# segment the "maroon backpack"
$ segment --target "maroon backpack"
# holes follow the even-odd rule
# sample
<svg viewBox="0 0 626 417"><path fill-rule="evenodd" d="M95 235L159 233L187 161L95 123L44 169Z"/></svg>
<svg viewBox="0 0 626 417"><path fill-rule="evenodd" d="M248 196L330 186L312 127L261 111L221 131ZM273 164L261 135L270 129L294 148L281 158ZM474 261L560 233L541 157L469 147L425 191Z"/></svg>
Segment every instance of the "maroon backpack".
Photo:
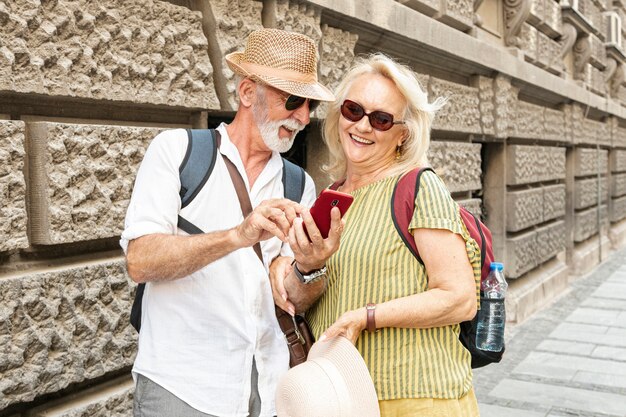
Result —
<svg viewBox="0 0 626 417"><path fill-rule="evenodd" d="M409 231L409 225L415 209L415 200L419 189L420 179L423 172L428 171L435 172L430 168L416 168L399 179L394 188L391 207L394 224L400 236L405 244L418 261L423 264L418 252L414 237ZM494 260L492 245L492 235L489 229L475 216L463 207L459 206L461 218L465 225L470 235L479 245L481 256L481 282L486 279L490 271L490 265ZM478 368L494 362L499 362L504 352L504 346L501 352L491 352L478 349L475 342L476 334L476 316L473 320L460 323L461 330L459 338L463 345L470 351L472 358L472 368Z"/></svg>

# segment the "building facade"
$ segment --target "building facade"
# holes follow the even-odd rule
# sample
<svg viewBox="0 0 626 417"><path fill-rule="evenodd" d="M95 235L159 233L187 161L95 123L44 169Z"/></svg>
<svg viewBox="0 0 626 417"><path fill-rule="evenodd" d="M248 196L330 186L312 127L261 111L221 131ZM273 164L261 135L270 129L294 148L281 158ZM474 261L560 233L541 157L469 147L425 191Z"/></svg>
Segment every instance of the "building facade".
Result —
<svg viewBox="0 0 626 417"><path fill-rule="evenodd" d="M626 4L619 0L303 0L0 0L0 355L0 416L131 416L133 385L129 374L136 348L136 336L128 321L135 286L128 279L118 241L135 174L149 141L161 130L173 127L203 128L232 117L236 108L234 77L222 57L242 47L248 32L266 26L302 32L319 43L321 81L334 88L357 54L381 51L415 68L431 99L443 95L450 100L435 119L429 161L441 174L457 201L485 219L493 234L496 259L503 261L510 287L507 310L510 321L521 321L566 290L570 281L587 272L626 241L626 130L625 29ZM321 105L292 155L306 166L320 188L329 182L321 168L326 156L318 128L326 109Z"/></svg>

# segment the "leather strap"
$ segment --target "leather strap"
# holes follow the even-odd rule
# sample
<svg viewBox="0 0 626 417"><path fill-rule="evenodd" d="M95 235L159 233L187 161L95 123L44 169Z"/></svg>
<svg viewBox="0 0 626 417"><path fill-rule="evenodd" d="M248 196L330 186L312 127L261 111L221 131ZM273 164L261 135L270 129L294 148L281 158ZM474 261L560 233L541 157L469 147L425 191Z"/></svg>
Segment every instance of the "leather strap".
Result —
<svg viewBox="0 0 626 417"><path fill-rule="evenodd" d="M226 156L220 152L227 168L238 197L244 218L248 216L252 211L252 206L243 178L232 161ZM253 245L254 251L263 264L263 258L259 241ZM216 130L218 150L221 144L221 134Z"/></svg>
<svg viewBox="0 0 626 417"><path fill-rule="evenodd" d="M375 315L376 304L372 303L368 303L366 306L367 316L367 325L366 327L368 332L372 333L376 332L376 328Z"/></svg>
<svg viewBox="0 0 626 417"><path fill-rule="evenodd" d="M296 354L296 360L304 361L307 352L304 349L305 341L302 335L298 329L294 317L277 306L274 307L279 325L285 336L290 349L290 354ZM243 178L232 161L220 152L226 165L237 194L244 218L248 216L252 211L252 205ZM253 246L254 251L263 264L263 259L260 244L258 241ZM221 143L221 136L216 129L217 141L218 150Z"/></svg>

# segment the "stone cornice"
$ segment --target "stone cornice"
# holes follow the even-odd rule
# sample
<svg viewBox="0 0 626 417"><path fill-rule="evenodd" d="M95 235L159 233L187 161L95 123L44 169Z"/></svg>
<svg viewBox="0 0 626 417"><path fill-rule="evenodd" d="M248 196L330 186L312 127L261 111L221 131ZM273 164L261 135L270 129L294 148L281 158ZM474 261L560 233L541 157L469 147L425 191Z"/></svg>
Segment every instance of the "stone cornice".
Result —
<svg viewBox="0 0 626 417"><path fill-rule="evenodd" d="M416 51L422 53L426 51L433 56L419 55L418 60L426 65L435 65L439 62L443 61L464 76L481 75L493 77L494 71L510 77L522 90L526 88L541 96L545 100L556 104L571 101L577 102L607 114L611 114L626 120L626 110L616 101L599 96L585 89L572 80L567 80L547 72L512 55L507 49L477 39L410 9L392 0L364 0L352 2L339 2L332 0L306 0L322 7L322 22L335 27L341 27L359 35L364 42L371 40L370 44L380 50L389 50L394 43L400 43L402 47L392 51L408 58L410 53L414 60Z"/></svg>

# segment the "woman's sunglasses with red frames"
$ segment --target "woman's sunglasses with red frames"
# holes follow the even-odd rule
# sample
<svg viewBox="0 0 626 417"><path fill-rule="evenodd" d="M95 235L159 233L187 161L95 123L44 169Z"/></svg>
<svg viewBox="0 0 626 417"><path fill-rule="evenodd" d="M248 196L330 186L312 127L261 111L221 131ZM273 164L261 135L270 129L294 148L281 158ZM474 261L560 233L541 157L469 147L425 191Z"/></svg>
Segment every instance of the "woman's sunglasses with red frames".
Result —
<svg viewBox="0 0 626 417"><path fill-rule="evenodd" d="M340 109L343 117L352 122L357 122L367 115L370 125L375 129L381 131L386 131L392 128L396 124L405 124L405 121L394 121L394 115L381 111L374 111L370 113L366 113L363 107L357 103L346 99L342 104Z"/></svg>

